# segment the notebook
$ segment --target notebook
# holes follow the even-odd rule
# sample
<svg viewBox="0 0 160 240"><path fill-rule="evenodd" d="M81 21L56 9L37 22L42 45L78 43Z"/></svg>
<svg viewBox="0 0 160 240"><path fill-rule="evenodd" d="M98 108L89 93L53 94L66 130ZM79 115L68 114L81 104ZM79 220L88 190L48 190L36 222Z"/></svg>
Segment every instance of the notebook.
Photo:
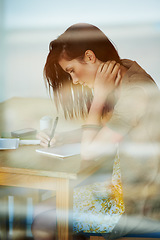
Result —
<svg viewBox="0 0 160 240"><path fill-rule="evenodd" d="M48 148L37 149L36 152L43 154L49 155L55 157L62 158L71 157L69 156L79 155L80 153L81 148L81 144L79 143L76 143L72 144L65 144L61 146L52 147Z"/></svg>

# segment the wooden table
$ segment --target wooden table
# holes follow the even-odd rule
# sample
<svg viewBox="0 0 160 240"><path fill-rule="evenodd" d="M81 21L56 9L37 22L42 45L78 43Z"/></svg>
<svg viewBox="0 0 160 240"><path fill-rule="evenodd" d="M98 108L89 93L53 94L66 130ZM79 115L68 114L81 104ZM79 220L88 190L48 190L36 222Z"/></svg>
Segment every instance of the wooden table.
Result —
<svg viewBox="0 0 160 240"><path fill-rule="evenodd" d="M40 154L35 151L39 146L21 146L15 150L8 150L0 151L0 185L7 186L12 186L38 189L55 190L56 192L57 223L58 239L62 240L72 239L72 231L69 230L69 210L72 209L73 195L73 188L82 181L96 171L97 171L100 166L102 166L105 161L103 159L96 161L82 161L79 156L70 157L63 160L56 158L50 157Z"/></svg>
<svg viewBox="0 0 160 240"><path fill-rule="evenodd" d="M79 156L72 157L62 160L38 154L35 150L40 146L21 146L16 150L0 151L0 186L12 186L36 189L43 189L56 191L57 222L58 240L66 240L71 238L70 234L68 221L69 217L69 210L72 209L73 195L73 188L82 181L100 168L105 161L102 159L98 161L82 161ZM4 102L0 103L0 134L3 132L10 132L19 129L31 127L38 129L40 118L45 115L49 115L55 117L57 113L54 104L48 99L26 98L19 98L15 97ZM63 113L59 113L59 121L56 131L69 131L78 127L80 123L77 120L73 121L64 121Z"/></svg>

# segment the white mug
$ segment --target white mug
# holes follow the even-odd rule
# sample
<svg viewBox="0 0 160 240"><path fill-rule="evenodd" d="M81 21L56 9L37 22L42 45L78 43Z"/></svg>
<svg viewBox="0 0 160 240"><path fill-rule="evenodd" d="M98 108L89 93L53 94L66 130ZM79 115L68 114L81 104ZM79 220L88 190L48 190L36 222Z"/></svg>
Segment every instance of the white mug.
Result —
<svg viewBox="0 0 160 240"><path fill-rule="evenodd" d="M54 119L50 116L43 116L40 120L40 130L50 129L48 130L50 130L52 126L53 120Z"/></svg>

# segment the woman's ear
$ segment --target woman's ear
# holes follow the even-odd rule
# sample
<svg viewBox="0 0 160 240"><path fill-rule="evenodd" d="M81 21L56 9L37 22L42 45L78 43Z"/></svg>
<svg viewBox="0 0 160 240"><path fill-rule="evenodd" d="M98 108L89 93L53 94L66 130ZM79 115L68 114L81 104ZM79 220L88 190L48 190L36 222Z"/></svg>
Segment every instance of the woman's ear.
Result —
<svg viewBox="0 0 160 240"><path fill-rule="evenodd" d="M96 57L93 51L91 50L86 50L85 53L84 60L87 64L87 62L94 63L96 62Z"/></svg>

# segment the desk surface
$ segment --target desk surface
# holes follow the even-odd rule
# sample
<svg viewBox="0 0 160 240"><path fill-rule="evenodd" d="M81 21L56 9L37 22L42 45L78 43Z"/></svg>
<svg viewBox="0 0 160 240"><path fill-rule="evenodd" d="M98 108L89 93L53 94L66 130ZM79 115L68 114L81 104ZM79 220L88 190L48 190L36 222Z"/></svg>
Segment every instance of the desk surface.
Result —
<svg viewBox="0 0 160 240"><path fill-rule="evenodd" d="M92 172L96 171L105 160L101 159L96 161L82 161L79 155L66 158L64 160L50 156L40 154L35 151L39 146L21 146L15 150L0 150L0 172L12 173L19 174L23 174L39 176L65 178L72 179L76 179L80 175L88 175L92 174Z"/></svg>

